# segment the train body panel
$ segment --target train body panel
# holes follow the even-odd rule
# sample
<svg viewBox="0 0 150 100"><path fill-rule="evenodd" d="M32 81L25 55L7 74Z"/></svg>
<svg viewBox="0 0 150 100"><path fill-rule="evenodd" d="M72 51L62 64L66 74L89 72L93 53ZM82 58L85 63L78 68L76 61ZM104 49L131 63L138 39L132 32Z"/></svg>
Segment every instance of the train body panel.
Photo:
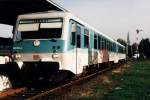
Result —
<svg viewBox="0 0 150 100"><path fill-rule="evenodd" d="M88 65L88 53L87 55L86 50L78 49L73 49L71 50L66 53L64 53L64 57L63 61L64 59L62 66L64 66L63 69L72 71L73 73L78 74L82 73L83 69L83 67Z"/></svg>

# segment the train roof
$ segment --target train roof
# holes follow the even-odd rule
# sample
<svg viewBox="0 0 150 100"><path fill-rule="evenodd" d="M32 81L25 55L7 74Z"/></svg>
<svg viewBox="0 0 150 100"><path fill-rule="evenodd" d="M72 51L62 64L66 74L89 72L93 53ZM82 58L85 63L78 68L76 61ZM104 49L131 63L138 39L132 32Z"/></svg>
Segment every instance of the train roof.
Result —
<svg viewBox="0 0 150 100"><path fill-rule="evenodd" d="M19 14L18 19L27 19L42 18L57 17L69 17L70 19L74 19L75 20L81 24L85 26L99 34L113 42L116 43L116 44L121 46L124 47L124 46L119 43L115 40L111 38L105 34L97 30L97 29L83 21L78 17L77 17L69 12L68 11L64 12L60 11L46 11L44 12L31 13L27 14L20 15Z"/></svg>

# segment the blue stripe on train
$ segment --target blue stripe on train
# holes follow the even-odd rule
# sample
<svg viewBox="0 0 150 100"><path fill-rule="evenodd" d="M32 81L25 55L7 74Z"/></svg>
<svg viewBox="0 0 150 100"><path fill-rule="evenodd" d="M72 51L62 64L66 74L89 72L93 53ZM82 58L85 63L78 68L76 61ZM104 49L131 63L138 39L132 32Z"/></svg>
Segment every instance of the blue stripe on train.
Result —
<svg viewBox="0 0 150 100"><path fill-rule="evenodd" d="M40 41L40 45L38 46L34 46L34 40L25 40L18 42L14 42L13 47L13 53L54 53L52 52L60 53L64 52L64 40L38 40Z"/></svg>

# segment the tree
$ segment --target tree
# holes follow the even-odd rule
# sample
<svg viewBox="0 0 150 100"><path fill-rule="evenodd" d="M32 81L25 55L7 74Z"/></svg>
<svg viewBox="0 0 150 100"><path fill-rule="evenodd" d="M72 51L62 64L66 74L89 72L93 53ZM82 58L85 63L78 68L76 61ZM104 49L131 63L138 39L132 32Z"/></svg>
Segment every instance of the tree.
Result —
<svg viewBox="0 0 150 100"><path fill-rule="evenodd" d="M139 48L139 53L147 57L148 58L150 58L150 42L148 38L144 39L141 40L138 48Z"/></svg>
<svg viewBox="0 0 150 100"><path fill-rule="evenodd" d="M137 43L133 43L132 45L132 49L133 55L138 53L138 44Z"/></svg>
<svg viewBox="0 0 150 100"><path fill-rule="evenodd" d="M127 42L124 40L120 38L116 40L118 41L116 42L118 42L126 47L127 46Z"/></svg>
<svg viewBox="0 0 150 100"><path fill-rule="evenodd" d="M132 46L130 45L128 45L128 56L130 59L133 55Z"/></svg>

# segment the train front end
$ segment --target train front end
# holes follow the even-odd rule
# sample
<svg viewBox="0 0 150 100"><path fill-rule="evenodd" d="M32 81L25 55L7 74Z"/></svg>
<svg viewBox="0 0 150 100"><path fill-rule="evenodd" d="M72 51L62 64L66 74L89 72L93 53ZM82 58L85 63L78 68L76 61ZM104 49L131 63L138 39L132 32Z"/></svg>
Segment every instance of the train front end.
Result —
<svg viewBox="0 0 150 100"><path fill-rule="evenodd" d="M23 78L29 82L33 82L35 78L35 80L38 80L49 79L48 77L57 73L60 68L59 69L61 62L62 57L62 53L64 50L64 40L62 39L63 27L63 17L61 18L62 17L40 18L41 17L34 18L30 16L21 18L19 18L16 26L16 31L14 35L13 52L12 50L13 56L13 61L18 63L19 66L22 71L21 72L23 76ZM35 15L34 15L35 17L37 16Z"/></svg>

